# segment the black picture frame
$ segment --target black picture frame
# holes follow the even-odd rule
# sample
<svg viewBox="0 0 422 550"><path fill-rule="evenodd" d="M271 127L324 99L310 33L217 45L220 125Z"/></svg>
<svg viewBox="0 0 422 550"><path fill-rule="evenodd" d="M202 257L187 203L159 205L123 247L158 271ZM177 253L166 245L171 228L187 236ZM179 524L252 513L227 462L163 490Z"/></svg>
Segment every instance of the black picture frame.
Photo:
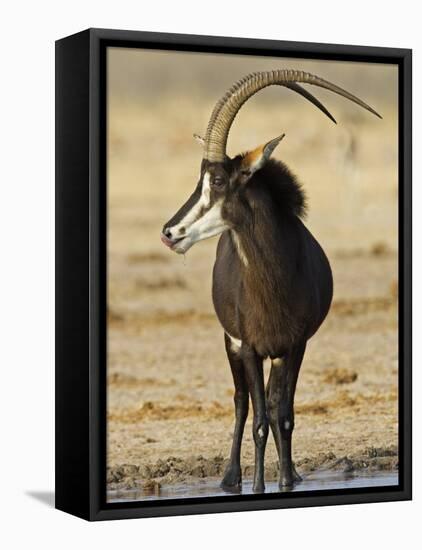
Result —
<svg viewBox="0 0 422 550"><path fill-rule="evenodd" d="M56 508L88 520L99 520L327 505L409 500L412 494L411 424L411 247L412 53L409 49L308 43L99 29L90 29L56 41ZM399 71L399 466L399 485L395 487L331 490L277 494L246 495L125 503L106 503L106 251L106 51L109 46L119 47L236 54L397 64Z"/></svg>

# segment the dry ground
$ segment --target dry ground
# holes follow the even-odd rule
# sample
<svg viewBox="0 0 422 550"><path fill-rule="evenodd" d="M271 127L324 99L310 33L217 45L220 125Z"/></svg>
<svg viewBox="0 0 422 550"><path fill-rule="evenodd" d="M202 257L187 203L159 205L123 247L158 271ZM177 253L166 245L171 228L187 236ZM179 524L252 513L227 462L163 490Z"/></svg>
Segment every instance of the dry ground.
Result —
<svg viewBox="0 0 422 550"><path fill-rule="evenodd" d="M230 446L233 424L232 379L224 352L223 333L213 313L210 292L216 238L198 244L183 258L172 253L159 242L160 228L186 198L196 183L201 151L190 135L204 126L212 105L208 101L188 102L183 96L161 100L147 108L134 101L110 97L109 142L108 433L109 486L130 486L146 479L158 479L163 483L221 473ZM254 102L253 108L246 106L235 125L229 153L251 147L284 131L287 135L276 155L290 166L304 184L310 207L307 225L326 250L333 268L335 287L334 303L325 324L309 343L297 387L294 455L299 471L328 465L349 468L396 468L397 439L397 181L396 114L391 101L374 105L384 114L384 121L333 100L328 102L341 123L336 127L298 99L284 105ZM243 462L249 469L254 460L250 419L245 432ZM270 437L267 455L270 468L277 455Z"/></svg>

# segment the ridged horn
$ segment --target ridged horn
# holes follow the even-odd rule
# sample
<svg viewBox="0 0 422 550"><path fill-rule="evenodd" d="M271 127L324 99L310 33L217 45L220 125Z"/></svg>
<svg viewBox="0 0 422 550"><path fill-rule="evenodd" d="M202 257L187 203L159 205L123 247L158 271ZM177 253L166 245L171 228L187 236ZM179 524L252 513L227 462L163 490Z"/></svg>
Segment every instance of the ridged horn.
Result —
<svg viewBox="0 0 422 550"><path fill-rule="evenodd" d="M284 86L298 93L311 102L335 122L334 118L327 110L315 97L297 83L310 84L321 87L338 94L353 102L377 116L383 118L377 112L364 102L352 94L334 84L327 81L315 75L301 71L286 69L251 73L237 81L217 103L210 118L205 137L205 143L204 158L212 162L223 162L225 158L228 134L235 118L242 105L252 96L263 88L273 85L279 85Z"/></svg>

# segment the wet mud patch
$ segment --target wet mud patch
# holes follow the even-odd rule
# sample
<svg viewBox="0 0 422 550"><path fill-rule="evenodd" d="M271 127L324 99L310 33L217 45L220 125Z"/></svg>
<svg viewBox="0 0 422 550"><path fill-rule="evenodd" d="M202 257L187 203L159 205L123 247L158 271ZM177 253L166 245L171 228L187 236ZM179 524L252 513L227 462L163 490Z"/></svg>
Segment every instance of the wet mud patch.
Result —
<svg viewBox="0 0 422 550"><path fill-rule="evenodd" d="M192 484L208 478L221 478L229 460L220 455L208 458L200 455L186 458L172 457L165 459L160 459L154 463L137 464L124 464L107 467L107 484L108 490L122 490L126 489L151 490L152 486L156 492L167 485L185 483ZM396 445L388 447L369 447L358 453L346 456L337 456L333 453L320 453L315 456L303 458L295 463L299 473L305 476L317 471L349 473L354 472L359 473L398 472L398 454ZM266 465L265 479L269 481L277 481L279 470L278 462L273 461ZM247 464L242 467L242 477L246 479L253 477L253 464Z"/></svg>
<svg viewBox="0 0 422 550"><path fill-rule="evenodd" d="M130 489L112 489L107 492L107 500L114 503L136 501L174 499L182 499L198 497L231 496L241 494L253 494L252 479L244 479L241 487L229 491L221 488L217 478L198 479L191 484L183 483L164 486L157 482L147 484L141 489L134 488ZM398 486L398 474L394 472L360 472L344 473L332 471L313 472L303 478L302 482L296 484L292 487L280 490L277 481L267 481L265 487L265 493L277 493L282 499L284 494L292 492L305 492L346 489L386 487Z"/></svg>

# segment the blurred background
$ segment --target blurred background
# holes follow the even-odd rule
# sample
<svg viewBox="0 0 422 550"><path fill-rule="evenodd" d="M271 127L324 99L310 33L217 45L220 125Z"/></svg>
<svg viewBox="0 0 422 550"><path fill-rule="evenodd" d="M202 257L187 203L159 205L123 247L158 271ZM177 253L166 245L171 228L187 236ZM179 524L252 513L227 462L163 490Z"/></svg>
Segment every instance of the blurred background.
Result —
<svg viewBox="0 0 422 550"><path fill-rule="evenodd" d="M324 325L309 344L298 383L293 454L300 470L338 466L348 469L395 469L397 465L397 291L398 157L397 66L384 65L112 48L108 50L108 453L109 487L138 486L149 480L158 486L221 474L230 446L233 425L232 384L230 370L224 352L223 333L214 315L211 299L211 275L217 239L197 243L184 258L168 251L160 242L160 228L189 196L197 182L202 150L191 134L204 134L214 104L236 80L253 71L291 67L313 73L341 86L367 102L383 116L383 121L344 99L317 87L308 87L337 119L337 126L301 97L282 87L267 88L249 100L237 116L228 141L228 154L232 156L267 141L283 132L287 135L274 155L287 164L303 184L310 204L306 224L326 251L333 269L335 288L333 307ZM248 476L254 458L250 423L245 429L244 462ZM271 437L268 446L268 468L276 461L275 449Z"/></svg>

